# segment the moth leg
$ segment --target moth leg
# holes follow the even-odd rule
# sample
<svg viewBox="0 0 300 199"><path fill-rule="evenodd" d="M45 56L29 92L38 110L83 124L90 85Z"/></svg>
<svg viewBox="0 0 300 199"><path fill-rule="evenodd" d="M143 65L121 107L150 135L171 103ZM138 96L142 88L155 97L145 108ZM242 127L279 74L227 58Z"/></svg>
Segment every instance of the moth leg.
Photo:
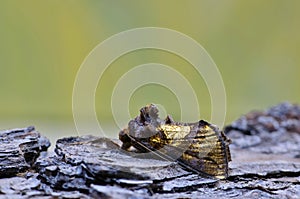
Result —
<svg viewBox="0 0 300 199"><path fill-rule="evenodd" d="M121 131L120 132L119 134L119 138L122 142L122 146L120 147L124 150L128 150L132 145L131 142L131 138L129 137L127 132L126 132L127 130L126 129Z"/></svg>

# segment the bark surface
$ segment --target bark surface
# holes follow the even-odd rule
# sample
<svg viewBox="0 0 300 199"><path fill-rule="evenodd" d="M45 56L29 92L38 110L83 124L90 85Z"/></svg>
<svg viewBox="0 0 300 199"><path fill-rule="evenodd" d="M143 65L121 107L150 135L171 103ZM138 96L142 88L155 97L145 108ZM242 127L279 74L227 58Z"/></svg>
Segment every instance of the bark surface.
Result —
<svg viewBox="0 0 300 199"><path fill-rule="evenodd" d="M42 136L32 127L4 131L0 132L0 198L133 198L300 198L300 107L289 103L283 103L264 111L257 111L248 113L224 128L225 133L232 141L231 148L232 161L229 165L230 171L227 180L219 180L200 176L181 167L178 163L156 159L149 159L134 155L121 149L119 141L92 136L70 137L57 140L54 152L46 152L50 144L48 139Z"/></svg>

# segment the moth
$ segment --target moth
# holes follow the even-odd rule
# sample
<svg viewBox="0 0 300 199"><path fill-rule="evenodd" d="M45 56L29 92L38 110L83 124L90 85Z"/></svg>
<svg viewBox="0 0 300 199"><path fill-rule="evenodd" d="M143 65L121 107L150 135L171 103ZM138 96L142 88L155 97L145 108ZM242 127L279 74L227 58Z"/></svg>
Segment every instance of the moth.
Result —
<svg viewBox="0 0 300 199"><path fill-rule="evenodd" d="M215 126L203 120L193 123L185 123L175 122L169 114L165 120L161 120L158 115L158 109L153 103L140 109L140 115L135 118L128 123L128 127L119 132L119 138L122 142L122 149L129 151L133 147L137 153L148 153L169 161L176 161L181 165L187 169L207 177L213 177L221 179L224 179L228 177L228 162L231 161L231 157L229 148L230 140L226 137L224 133Z"/></svg>

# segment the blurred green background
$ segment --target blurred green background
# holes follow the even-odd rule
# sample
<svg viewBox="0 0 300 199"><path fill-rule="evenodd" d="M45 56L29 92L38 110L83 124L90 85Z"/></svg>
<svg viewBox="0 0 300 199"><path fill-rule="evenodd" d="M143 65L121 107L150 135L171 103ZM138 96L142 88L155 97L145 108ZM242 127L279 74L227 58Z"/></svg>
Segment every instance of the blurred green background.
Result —
<svg viewBox="0 0 300 199"><path fill-rule="evenodd" d="M32 125L53 140L58 137L77 134L73 123L72 112L72 91L77 71L84 59L95 46L114 34L133 28L149 26L169 28L183 33L193 38L205 48L218 66L224 81L227 97L227 107L226 124L252 109L262 109L286 100L296 103L300 103L300 11L300 1L267 0L263 1L230 0L224 1L211 0L203 1L181 1L177 3L173 1L75 1L68 0L33 1L0 0L0 87L1 91L0 104L0 128L2 129ZM96 95L96 106L98 119L108 124L114 123L110 108L110 99L113 86L125 72L137 65L152 62L162 63L173 67L188 79L197 93L201 110L201 118L210 119L210 100L206 84L190 65L180 58L170 53L156 50L140 50L121 57L110 66L99 83ZM145 104L151 102L163 104L175 119L179 118L178 102L169 90L160 86L150 85L137 89L130 101L130 112L132 116L137 115L139 108ZM118 132L111 132L111 137L116 137Z"/></svg>

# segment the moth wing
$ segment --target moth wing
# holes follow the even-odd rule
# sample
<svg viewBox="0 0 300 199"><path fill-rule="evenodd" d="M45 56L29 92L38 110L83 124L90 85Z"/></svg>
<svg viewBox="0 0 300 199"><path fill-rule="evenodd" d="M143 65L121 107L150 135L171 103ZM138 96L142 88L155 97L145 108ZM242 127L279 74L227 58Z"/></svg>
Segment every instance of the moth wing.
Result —
<svg viewBox="0 0 300 199"><path fill-rule="evenodd" d="M178 160L183 164L185 164L202 173L222 179L227 178L228 174L228 161L230 161L229 147L225 142L223 136L219 132L214 130L210 128L206 128L206 130L198 131L192 142L187 150L183 154Z"/></svg>

